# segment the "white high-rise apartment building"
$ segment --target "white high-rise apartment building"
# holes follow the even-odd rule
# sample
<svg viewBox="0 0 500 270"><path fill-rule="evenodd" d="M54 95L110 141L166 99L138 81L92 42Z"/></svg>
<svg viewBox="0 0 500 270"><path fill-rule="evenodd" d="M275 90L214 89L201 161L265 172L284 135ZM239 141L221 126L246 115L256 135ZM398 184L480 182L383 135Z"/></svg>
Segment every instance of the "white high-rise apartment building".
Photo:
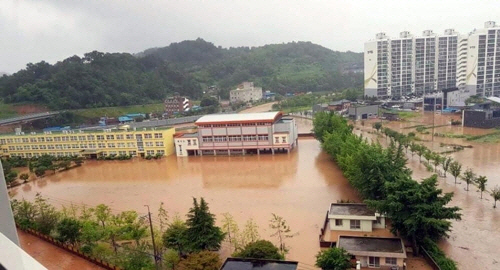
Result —
<svg viewBox="0 0 500 270"><path fill-rule="evenodd" d="M485 29L477 29L467 35L460 35L452 29L445 30L444 35L438 35L429 30L424 31L421 36L413 36L408 32L402 32L398 38L388 38L385 33L376 34L376 39L365 43L365 96L375 96L381 98L400 97L412 94L419 96L430 93L456 88L460 90L449 93L448 98L448 105L461 105L467 97L477 94L483 96L500 96L500 27L491 21L485 23Z"/></svg>

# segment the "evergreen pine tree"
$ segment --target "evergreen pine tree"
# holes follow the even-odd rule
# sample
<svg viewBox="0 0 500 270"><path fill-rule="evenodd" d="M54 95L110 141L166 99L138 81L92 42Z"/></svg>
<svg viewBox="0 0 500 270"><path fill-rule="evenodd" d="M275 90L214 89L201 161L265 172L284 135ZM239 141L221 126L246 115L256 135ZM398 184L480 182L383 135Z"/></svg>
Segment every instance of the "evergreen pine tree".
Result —
<svg viewBox="0 0 500 270"><path fill-rule="evenodd" d="M187 220L186 224L188 228L186 232L188 243L190 243L192 251L209 250L218 250L225 236L225 235L219 227L215 226L215 216L211 213L209 211L208 205L202 197L199 204L196 198L193 198L193 206L187 215Z"/></svg>

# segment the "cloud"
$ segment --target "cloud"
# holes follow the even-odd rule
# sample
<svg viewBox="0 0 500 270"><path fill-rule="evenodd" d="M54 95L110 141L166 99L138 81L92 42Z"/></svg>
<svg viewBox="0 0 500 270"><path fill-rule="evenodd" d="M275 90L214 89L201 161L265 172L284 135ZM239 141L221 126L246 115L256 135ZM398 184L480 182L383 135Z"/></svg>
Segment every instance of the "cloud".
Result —
<svg viewBox="0 0 500 270"><path fill-rule="evenodd" d="M335 50L362 51L364 42L374 37L377 32L385 32L392 37L405 30L417 34L426 29L432 29L439 34L447 28L454 28L464 34L476 28L481 28L484 21L500 19L495 9L497 1L482 1L480 6L474 1L425 1L394 1L390 0L368 1L353 0L349 1L255 0L250 1L232 0L179 0L175 1L163 0L138 1L134 0L88 0L84 1L58 0L1 0L0 5L0 71L14 72L24 67L26 63L44 60L53 63L75 54L79 55L94 50L109 52L138 52L151 47L160 47L187 39L203 38L223 47L238 46L253 46L294 41L310 41Z"/></svg>

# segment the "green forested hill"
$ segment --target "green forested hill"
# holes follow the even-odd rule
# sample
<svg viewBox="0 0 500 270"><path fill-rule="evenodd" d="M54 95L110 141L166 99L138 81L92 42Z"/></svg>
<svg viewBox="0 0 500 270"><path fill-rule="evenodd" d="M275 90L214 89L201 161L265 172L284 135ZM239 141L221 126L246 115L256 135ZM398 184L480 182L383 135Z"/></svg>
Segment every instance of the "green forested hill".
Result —
<svg viewBox="0 0 500 270"><path fill-rule="evenodd" d="M307 42L297 42L256 47L221 48L201 39L185 41L160 48L152 48L138 54L89 52L82 57L74 56L52 65L45 62L28 64L26 68L11 75L0 77L0 94L4 103L14 103L23 102L44 104L53 109L68 109L126 105L160 101L167 95L175 92L195 98L199 98L207 86L216 85L221 89L221 95L225 96L231 88L243 81L253 81L264 89L281 93L290 92L327 91L362 86L362 73L343 72L346 68L362 66L362 53L338 52Z"/></svg>

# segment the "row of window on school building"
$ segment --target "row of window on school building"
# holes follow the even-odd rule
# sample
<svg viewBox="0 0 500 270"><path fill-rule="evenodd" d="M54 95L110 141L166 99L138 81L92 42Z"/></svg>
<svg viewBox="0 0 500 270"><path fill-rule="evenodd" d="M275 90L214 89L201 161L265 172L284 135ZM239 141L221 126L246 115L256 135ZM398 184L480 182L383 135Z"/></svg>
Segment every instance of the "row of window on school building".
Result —
<svg viewBox="0 0 500 270"><path fill-rule="evenodd" d="M0 139L0 144L21 143L47 142L73 141L91 141L114 140L135 140L134 134L119 134L117 135L96 135L64 136L56 136L44 137L36 136L28 138L29 137L19 138L12 138ZM163 133L145 133L143 139L163 139Z"/></svg>
<svg viewBox="0 0 500 270"><path fill-rule="evenodd" d="M249 141L269 141L269 136L267 135L230 135L228 136L203 136L202 139L203 142L223 142L230 141L228 142ZM287 136L281 136L281 140L279 136L275 136L274 139L275 139L275 143L287 143Z"/></svg>
<svg viewBox="0 0 500 270"><path fill-rule="evenodd" d="M38 157L45 154L60 157L87 154L92 154L100 156L115 155L129 155L133 156L142 155L169 155L175 152L173 142L174 128L169 128L154 132L140 131L114 131L106 130L103 132L84 132L88 134L74 134L61 133L53 134L49 131L42 134L29 134L7 135L0 137L0 155L25 158Z"/></svg>
<svg viewBox="0 0 500 270"><path fill-rule="evenodd" d="M11 153L10 156L13 157L19 157L26 158L39 157L45 154L58 157L73 156L77 156L81 154L80 152L47 152L43 153L37 152L33 153L27 152L29 153ZM101 155L105 157L106 156L116 156L123 155L121 156L129 155L134 157L137 156L137 151L109 151L105 152L102 152ZM146 150L144 154L152 156L159 155L165 156L164 155L166 154L165 150Z"/></svg>

